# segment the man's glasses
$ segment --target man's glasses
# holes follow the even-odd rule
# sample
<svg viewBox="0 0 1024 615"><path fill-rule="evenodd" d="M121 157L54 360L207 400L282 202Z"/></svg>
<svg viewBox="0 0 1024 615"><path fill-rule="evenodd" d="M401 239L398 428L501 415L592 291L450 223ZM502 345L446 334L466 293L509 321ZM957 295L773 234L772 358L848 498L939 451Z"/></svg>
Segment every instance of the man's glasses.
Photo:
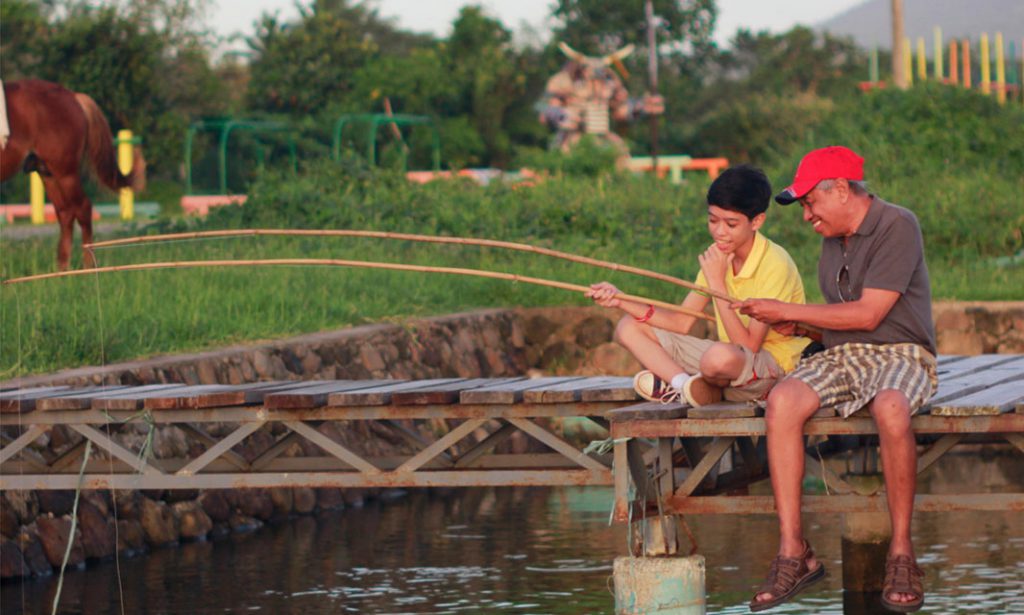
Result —
<svg viewBox="0 0 1024 615"><path fill-rule="evenodd" d="M838 271L836 277L836 284L839 297L842 302L853 301L853 296L850 278L849 267L844 264Z"/></svg>

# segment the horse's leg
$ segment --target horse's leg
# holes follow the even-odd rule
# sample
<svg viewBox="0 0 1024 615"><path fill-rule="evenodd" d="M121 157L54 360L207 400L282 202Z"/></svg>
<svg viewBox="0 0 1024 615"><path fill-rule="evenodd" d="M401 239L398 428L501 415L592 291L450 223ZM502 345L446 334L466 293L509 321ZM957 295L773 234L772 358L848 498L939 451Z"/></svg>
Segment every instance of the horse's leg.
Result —
<svg viewBox="0 0 1024 615"><path fill-rule="evenodd" d="M92 204L88 197L83 194L84 204L76 210L76 218L81 229L83 261L83 268L95 268L96 265L95 256L91 249L85 249L84 246L92 243L93 239L92 218Z"/></svg>
<svg viewBox="0 0 1024 615"><path fill-rule="evenodd" d="M52 199L60 227L60 236L57 253L58 269L63 271L68 270L72 246L74 229L74 221L80 217L79 210L84 209L91 215L91 204L84 192L77 171L73 175L55 176L44 176L43 180L45 189Z"/></svg>

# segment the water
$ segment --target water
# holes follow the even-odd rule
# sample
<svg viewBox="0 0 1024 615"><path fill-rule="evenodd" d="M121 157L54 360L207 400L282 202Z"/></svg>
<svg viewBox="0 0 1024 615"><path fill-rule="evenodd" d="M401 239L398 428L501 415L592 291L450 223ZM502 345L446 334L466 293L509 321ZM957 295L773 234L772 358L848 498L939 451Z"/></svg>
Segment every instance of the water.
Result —
<svg viewBox="0 0 1024 615"><path fill-rule="evenodd" d="M444 497L413 491L403 500L292 521L215 541L161 549L142 557L104 562L66 574L59 613L202 614L223 613L318 614L337 613L611 613L614 602L611 592L611 560L627 551L624 526L607 524L612 492L607 488L466 489ZM1024 613L1024 513L917 513L914 540L926 579L926 613ZM687 516L707 563L708 612L747 613L746 604L775 552L776 523L773 516ZM825 581L772 613L844 613L837 515L806 515L807 535L830 572ZM966 485L984 485L997 492L1022 485L1023 465L1019 455L983 460L962 457L945 460L932 474L930 492L949 492ZM57 579L4 584L0 589L0 611L4 615L50 613ZM859 596L847 596L846 614L878 612L853 604Z"/></svg>

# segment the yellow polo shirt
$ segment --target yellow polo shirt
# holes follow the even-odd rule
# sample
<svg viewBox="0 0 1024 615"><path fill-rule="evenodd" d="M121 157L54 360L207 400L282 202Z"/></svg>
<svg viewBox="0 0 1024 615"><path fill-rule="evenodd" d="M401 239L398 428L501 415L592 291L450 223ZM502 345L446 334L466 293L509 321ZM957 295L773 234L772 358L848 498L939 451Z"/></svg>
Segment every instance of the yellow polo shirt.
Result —
<svg viewBox="0 0 1024 615"><path fill-rule="evenodd" d="M728 294L738 299L759 298L773 299L793 303L805 303L804 288L796 265L784 249L757 232L754 239L753 247L740 272L736 275L729 266L725 280ZM769 328L762 346L787 373L794 368L803 350L810 342L808 338L785 336ZM722 341L730 341L719 315L718 304L714 303L718 337ZM696 279L696 285L707 286L706 278L701 270ZM749 326L750 317L739 314L742 324Z"/></svg>

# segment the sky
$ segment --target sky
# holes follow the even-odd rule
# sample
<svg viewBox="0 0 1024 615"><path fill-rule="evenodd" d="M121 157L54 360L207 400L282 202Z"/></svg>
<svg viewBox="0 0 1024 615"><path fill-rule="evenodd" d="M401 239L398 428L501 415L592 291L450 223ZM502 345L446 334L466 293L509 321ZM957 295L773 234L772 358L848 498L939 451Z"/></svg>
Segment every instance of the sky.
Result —
<svg viewBox="0 0 1024 615"><path fill-rule="evenodd" d="M399 26L415 31L431 32L440 37L447 36L460 7L470 3L480 5L514 31L520 30L524 23L541 32L546 31L545 19L554 0L372 0L382 16L396 18ZM863 2L859 0L718 0L719 15L715 33L716 40L724 47L738 28L745 27L755 31L764 29L774 32L784 32L796 24L813 25ZM215 4L211 11L210 24L219 35L226 36L239 32L246 34L253 32L253 24L263 12L276 12L285 20L298 16L294 0L214 0ZM309 0L302 0L302 4L307 5Z"/></svg>

